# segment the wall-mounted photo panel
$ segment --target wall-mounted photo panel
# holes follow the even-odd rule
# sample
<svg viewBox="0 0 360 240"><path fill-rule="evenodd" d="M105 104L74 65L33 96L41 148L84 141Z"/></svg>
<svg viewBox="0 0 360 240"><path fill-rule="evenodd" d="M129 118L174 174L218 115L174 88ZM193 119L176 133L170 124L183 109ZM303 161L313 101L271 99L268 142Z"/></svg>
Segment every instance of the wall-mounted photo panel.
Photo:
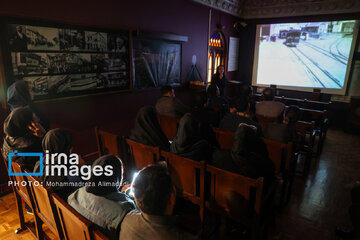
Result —
<svg viewBox="0 0 360 240"><path fill-rule="evenodd" d="M34 91L35 99L47 99L95 93L106 91L129 90L131 86L130 81L130 62L129 39L130 35L129 31L102 31L78 27L63 27L41 26L11 23L6 25L7 45L2 47L7 48L9 62L8 67L5 71L8 86L15 81L21 79L31 82Z"/></svg>

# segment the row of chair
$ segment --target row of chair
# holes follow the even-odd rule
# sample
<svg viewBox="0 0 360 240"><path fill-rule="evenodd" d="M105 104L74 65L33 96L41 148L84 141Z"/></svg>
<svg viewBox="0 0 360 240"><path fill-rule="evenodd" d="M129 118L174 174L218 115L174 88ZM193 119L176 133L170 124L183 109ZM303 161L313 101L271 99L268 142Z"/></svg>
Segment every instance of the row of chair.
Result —
<svg viewBox="0 0 360 240"><path fill-rule="evenodd" d="M199 206L200 211L199 215L202 223L204 222L204 212L205 208L222 214L226 213L229 217L233 216L227 202L227 194L232 193L236 193L245 199L248 203L247 215L242 218L235 218L234 220L246 223L252 228L253 239L256 239L256 233L258 233L262 206L264 201L263 192L263 178L253 179L208 165L203 161L199 162L168 152L160 150L159 147L154 147L143 144L127 139L126 141L129 146L131 158L137 168L140 169L161 160L166 162L177 190L177 195ZM208 192L210 196L206 197L204 192Z"/></svg>
<svg viewBox="0 0 360 240"><path fill-rule="evenodd" d="M36 239L48 239L43 229L43 224L47 227L57 239L61 239L70 240L74 239L81 240L109 240L106 236L96 229L95 224L86 219L82 216L55 193L54 193L50 187L43 186L36 177L28 175L26 176L18 173L29 173L28 171L23 169L22 166L15 162L11 162L12 172L16 174L15 176L10 176L10 178L13 182L13 189L15 196L20 223L20 228L15 231L16 234L28 228ZM35 219L35 227L33 228L31 223L26 223L23 211L23 203L30 207Z"/></svg>

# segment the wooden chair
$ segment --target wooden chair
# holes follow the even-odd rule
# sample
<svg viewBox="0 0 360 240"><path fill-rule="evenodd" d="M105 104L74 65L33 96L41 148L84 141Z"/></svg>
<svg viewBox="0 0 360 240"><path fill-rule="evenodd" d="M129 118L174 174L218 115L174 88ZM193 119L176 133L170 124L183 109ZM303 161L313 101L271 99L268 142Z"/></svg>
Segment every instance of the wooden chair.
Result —
<svg viewBox="0 0 360 240"><path fill-rule="evenodd" d="M283 181L281 196L280 203L282 205L286 192L287 194L287 200L289 200L291 193L292 185L294 177L295 171L295 165L292 161L293 157L293 143L291 142L285 143L268 139L262 138L266 146L270 160L273 162L275 169L275 174L278 180L282 179Z"/></svg>
<svg viewBox="0 0 360 240"><path fill-rule="evenodd" d="M98 150L99 157L104 155L111 154L119 157L123 159L124 155L124 144L122 144L122 136L120 136L114 133L112 133L105 131L99 129L99 127L95 127L95 133L97 142Z"/></svg>
<svg viewBox="0 0 360 240"><path fill-rule="evenodd" d="M263 193L263 178L256 179L252 179L241 175L217 168L208 164L206 167L206 174L210 174L211 178L210 189L210 199L205 202L207 208L219 213L224 213L231 218L247 226L251 227L252 239L258 239L258 232L262 232L260 228L260 220L262 207ZM228 193L234 193L241 196L246 200L247 204L243 206L238 205L239 209L247 208L239 211L246 213L244 214L234 216L234 210L229 208L228 199Z"/></svg>
<svg viewBox="0 0 360 240"><path fill-rule="evenodd" d="M176 136L179 123L180 119L175 118L163 115L157 114L158 121L162 130L169 140L173 140L175 137Z"/></svg>
<svg viewBox="0 0 360 240"><path fill-rule="evenodd" d="M129 139L126 139L126 143L128 144L130 153L130 158L131 158L134 165L137 169L141 169L149 165L154 163L159 160L160 156L160 151L159 147L154 147L140 143L137 142Z"/></svg>
<svg viewBox="0 0 360 240"><path fill-rule="evenodd" d="M98 230L96 230L92 232L93 236L93 240L108 240L110 239Z"/></svg>
<svg viewBox="0 0 360 240"><path fill-rule="evenodd" d="M91 240L92 233L91 228L92 222L86 219L75 210L56 194L52 192L51 196L55 205L60 221L65 240Z"/></svg>
<svg viewBox="0 0 360 240"><path fill-rule="evenodd" d="M262 130L263 131L265 130L270 123L278 122L278 117L267 117L262 115L256 114L256 118L259 123L260 123Z"/></svg>
<svg viewBox="0 0 360 240"><path fill-rule="evenodd" d="M204 219L204 182L205 162L203 161L200 162L187 158L165 151L161 151L161 155L167 163L169 168L170 173L177 191L177 195L199 206L200 208L200 217L202 224Z"/></svg>
<svg viewBox="0 0 360 240"><path fill-rule="evenodd" d="M59 239L63 239L63 234L61 226L57 212L54 204L52 199L50 195L52 191L51 192L51 188L41 185L40 181L36 178L32 176L27 176L28 179L31 183L31 187L30 187L36 208L35 207L37 215L41 221L41 225L45 224L55 236Z"/></svg>
<svg viewBox="0 0 360 240"><path fill-rule="evenodd" d="M298 140L296 150L299 154L305 154L305 163L304 168L302 174L307 174L310 168L312 156L313 146L316 132L315 131L315 121L309 122L302 121L298 121L296 124L296 128L298 135Z"/></svg>
<svg viewBox="0 0 360 240"><path fill-rule="evenodd" d="M316 156L319 156L322 150L323 144L326 137L326 136L328 125L327 111L326 110L322 111L309 109L301 108L300 111L301 109L302 116L300 120L306 121L308 122L315 121L315 126L316 136L318 136L318 143L317 147Z"/></svg>
<svg viewBox="0 0 360 240"><path fill-rule="evenodd" d="M224 130L217 128L213 127L213 131L215 132L217 141L219 144L221 149L230 149L232 148L234 133L234 131L228 130Z"/></svg>
<svg viewBox="0 0 360 240"><path fill-rule="evenodd" d="M27 229L29 229L36 239L42 239L43 233L41 226L41 221L37 215L36 206L34 202L33 196L32 196L29 184L23 185L21 183L25 182L27 183L28 181L26 176L21 176L11 176L11 180L13 181L13 186L16 202L18 212L19 216L20 226L15 232L17 234ZM25 222L23 206L23 203L27 204L31 209L34 215L35 223L35 227L30 223ZM22 169L21 165L13 161L11 163L12 168L11 172L16 173L23 173L23 169Z"/></svg>

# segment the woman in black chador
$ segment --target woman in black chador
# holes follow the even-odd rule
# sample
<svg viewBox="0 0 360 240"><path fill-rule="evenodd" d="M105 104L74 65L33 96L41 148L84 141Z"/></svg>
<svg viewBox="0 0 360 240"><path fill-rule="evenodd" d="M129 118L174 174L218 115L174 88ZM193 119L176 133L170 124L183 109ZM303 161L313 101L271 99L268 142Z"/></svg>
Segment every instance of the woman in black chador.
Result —
<svg viewBox="0 0 360 240"><path fill-rule="evenodd" d="M214 84L219 88L220 92L220 96L224 97L225 95L225 89L227 81L227 80L224 73L225 71L225 69L223 65L218 65L216 73L212 76L211 83L212 84Z"/></svg>
<svg viewBox="0 0 360 240"><path fill-rule="evenodd" d="M194 119L190 113L186 113L180 120L178 129L177 134L172 143L170 147L171 152L181 156L195 160L208 160L211 155L211 147L208 142L200 137L198 126L198 122Z"/></svg>
<svg viewBox="0 0 360 240"><path fill-rule="evenodd" d="M170 144L167 138L163 132L158 122L154 108L151 106L143 106L138 112L136 117L135 124L134 128L131 130L130 139L138 142L144 144L152 146L159 146L163 150L169 151Z"/></svg>
<svg viewBox="0 0 360 240"><path fill-rule="evenodd" d="M39 123L45 128L43 129L49 130L50 126L50 123L48 119L42 114L35 103L33 102L34 94L32 89L31 84L23 80L16 80L7 90L7 102L10 107L11 112L12 111L17 108L22 107L28 106L32 112L34 112L39 119Z"/></svg>

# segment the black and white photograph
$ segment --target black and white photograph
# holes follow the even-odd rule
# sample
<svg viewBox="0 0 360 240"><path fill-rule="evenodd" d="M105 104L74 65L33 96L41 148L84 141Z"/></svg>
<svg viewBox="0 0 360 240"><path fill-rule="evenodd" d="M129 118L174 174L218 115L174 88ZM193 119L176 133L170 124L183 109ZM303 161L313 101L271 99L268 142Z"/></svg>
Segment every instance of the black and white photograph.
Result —
<svg viewBox="0 0 360 240"><path fill-rule="evenodd" d="M59 34L60 50L74 51L78 51L85 50L85 34L83 30L71 29L59 29Z"/></svg>
<svg viewBox="0 0 360 240"><path fill-rule="evenodd" d="M125 72L119 72L105 73L106 76L108 80L108 86L111 87L120 87L123 89L128 89L130 84L129 77L127 74L127 72L123 71Z"/></svg>
<svg viewBox="0 0 360 240"><path fill-rule="evenodd" d="M71 91L78 91L94 89L103 88L107 87L108 83L106 76L100 73L95 73L97 74L81 74L71 75Z"/></svg>
<svg viewBox="0 0 360 240"><path fill-rule="evenodd" d="M108 38L108 51L113 52L123 53L127 53L128 45L128 36L127 36L124 34L113 33L109 33L107 34Z"/></svg>
<svg viewBox="0 0 360 240"><path fill-rule="evenodd" d="M59 40L59 29L55 28L44 27L32 26L26 26L26 35L28 39L28 44L27 46L28 50L58 50L60 49Z"/></svg>
<svg viewBox="0 0 360 240"><path fill-rule="evenodd" d="M141 89L146 88L155 88L167 85L181 84L180 72L181 68L180 56L181 58L181 44L158 40L154 40L134 39L134 55L135 77L135 88Z"/></svg>
<svg viewBox="0 0 360 240"><path fill-rule="evenodd" d="M91 72L92 68L91 67L91 54L68 53L49 53L47 55L49 59L49 74L74 73Z"/></svg>
<svg viewBox="0 0 360 240"><path fill-rule="evenodd" d="M25 25L21 25L10 24L8 27L9 39L8 39L10 50L15 51L26 51L27 49L28 39L26 35L26 27Z"/></svg>
<svg viewBox="0 0 360 240"><path fill-rule="evenodd" d="M128 56L124 54L116 53L110 53L108 54L107 55L106 61L107 65L107 71L116 71L127 70L128 68Z"/></svg>
<svg viewBox="0 0 360 240"><path fill-rule="evenodd" d="M100 53L98 54L91 54L91 64L92 72L101 72L108 71L108 59L107 54L104 54Z"/></svg>
<svg viewBox="0 0 360 240"><path fill-rule="evenodd" d="M49 61L46 53L23 52L12 52L12 61L13 71L14 75L25 75L44 74L48 74Z"/></svg>
<svg viewBox="0 0 360 240"><path fill-rule="evenodd" d="M48 93L48 80L49 76L37 76L35 77L24 77L23 80L29 82L33 91L35 97L36 96L47 95Z"/></svg>
<svg viewBox="0 0 360 240"><path fill-rule="evenodd" d="M101 32L97 32L85 31L85 37L86 49L87 51L106 52L107 50L107 33Z"/></svg>

